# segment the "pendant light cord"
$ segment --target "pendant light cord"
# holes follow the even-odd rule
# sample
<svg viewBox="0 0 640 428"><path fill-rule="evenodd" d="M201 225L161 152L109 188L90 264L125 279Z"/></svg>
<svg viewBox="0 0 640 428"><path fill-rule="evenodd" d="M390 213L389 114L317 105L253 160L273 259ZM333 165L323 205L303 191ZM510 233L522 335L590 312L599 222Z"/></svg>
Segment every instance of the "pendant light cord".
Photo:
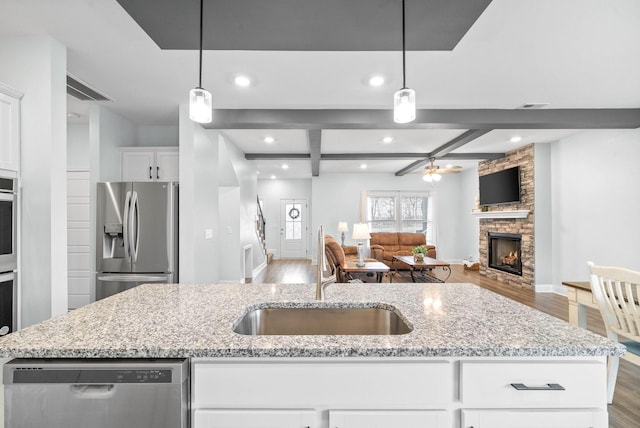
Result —
<svg viewBox="0 0 640 428"><path fill-rule="evenodd" d="M202 88L202 65L203 43L203 6L204 0L200 0L200 30L199 53L199 84L198 88Z"/></svg>
<svg viewBox="0 0 640 428"><path fill-rule="evenodd" d="M402 69L403 75L403 89L406 89L406 77L405 44L405 0L402 0L402 63L403 71Z"/></svg>

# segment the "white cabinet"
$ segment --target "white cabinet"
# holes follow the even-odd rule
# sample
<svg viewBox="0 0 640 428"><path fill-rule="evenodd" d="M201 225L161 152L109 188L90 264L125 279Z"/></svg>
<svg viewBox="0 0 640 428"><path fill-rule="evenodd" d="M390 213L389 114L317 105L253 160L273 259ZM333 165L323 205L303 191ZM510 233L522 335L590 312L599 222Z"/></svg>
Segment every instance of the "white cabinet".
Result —
<svg viewBox="0 0 640 428"><path fill-rule="evenodd" d="M577 428L608 427L608 416L606 411L602 410L543 410L539 411L527 410L462 410L462 428L536 428L543 427L566 428Z"/></svg>
<svg viewBox="0 0 640 428"><path fill-rule="evenodd" d="M196 410L194 414L193 423L194 427L209 428L317 428L316 416L316 412L312 410L241 410Z"/></svg>
<svg viewBox="0 0 640 428"><path fill-rule="evenodd" d="M471 357L379 358L344 358L197 358L192 360L192 394L193 428L293 427L344 428L529 428L550 427L561 428L606 428L608 419L606 400L606 357L543 357L531 358L515 357L475 358Z"/></svg>
<svg viewBox="0 0 640 428"><path fill-rule="evenodd" d="M20 102L21 94L14 90L4 85L0 84L0 169L15 171L20 170Z"/></svg>
<svg viewBox="0 0 640 428"><path fill-rule="evenodd" d="M448 411L410 410L376 410L358 411L343 410L337 411L331 410L329 413L329 428L388 428L392 427L415 428L447 428L451 427L451 418Z"/></svg>
<svg viewBox="0 0 640 428"><path fill-rule="evenodd" d="M123 148L121 152L121 171L122 181L179 181L179 153L177 148L165 148L161 149L153 148Z"/></svg>

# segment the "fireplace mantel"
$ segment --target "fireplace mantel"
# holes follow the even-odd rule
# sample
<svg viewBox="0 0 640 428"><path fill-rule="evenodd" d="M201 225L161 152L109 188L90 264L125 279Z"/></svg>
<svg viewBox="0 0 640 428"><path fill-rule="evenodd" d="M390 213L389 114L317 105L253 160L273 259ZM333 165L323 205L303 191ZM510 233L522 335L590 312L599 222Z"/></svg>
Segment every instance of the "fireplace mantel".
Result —
<svg viewBox="0 0 640 428"><path fill-rule="evenodd" d="M471 213L474 217L482 219L505 219L526 218L531 210L506 210L504 211L484 211L486 212L478 211L474 211Z"/></svg>

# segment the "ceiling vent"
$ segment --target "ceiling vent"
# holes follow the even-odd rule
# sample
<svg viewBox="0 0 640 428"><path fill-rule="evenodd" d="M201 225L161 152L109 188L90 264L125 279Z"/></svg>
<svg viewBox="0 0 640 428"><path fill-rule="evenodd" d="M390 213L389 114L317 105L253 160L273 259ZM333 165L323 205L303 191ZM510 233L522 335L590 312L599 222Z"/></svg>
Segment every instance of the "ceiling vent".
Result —
<svg viewBox="0 0 640 428"><path fill-rule="evenodd" d="M72 96L82 101L111 101L111 99L104 95L89 87L75 78L67 74L67 94Z"/></svg>
<svg viewBox="0 0 640 428"><path fill-rule="evenodd" d="M517 108L520 109L540 109L545 107L549 105L549 103L527 103Z"/></svg>

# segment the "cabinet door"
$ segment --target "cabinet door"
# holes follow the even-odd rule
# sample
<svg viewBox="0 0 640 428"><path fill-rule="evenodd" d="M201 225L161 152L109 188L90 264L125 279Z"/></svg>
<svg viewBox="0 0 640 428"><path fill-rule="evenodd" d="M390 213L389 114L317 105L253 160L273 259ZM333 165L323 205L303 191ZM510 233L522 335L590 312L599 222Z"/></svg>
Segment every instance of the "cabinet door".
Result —
<svg viewBox="0 0 640 428"><path fill-rule="evenodd" d="M4 94L0 92L0 169L5 169L14 171L18 171L20 162L19 157L20 148L19 121L19 100Z"/></svg>
<svg viewBox="0 0 640 428"><path fill-rule="evenodd" d="M428 410L388 410L334 411L329 411L329 428L387 428L391 427L398 428L449 428L451 425L451 419L448 411Z"/></svg>
<svg viewBox="0 0 640 428"><path fill-rule="evenodd" d="M561 409L544 411L526 410L462 410L462 428L544 428L548 427L561 428L608 428L608 421L607 412L602 410L572 410Z"/></svg>
<svg viewBox="0 0 640 428"><path fill-rule="evenodd" d="M147 152L122 152L122 181L155 181L154 166L154 153L149 151Z"/></svg>
<svg viewBox="0 0 640 428"><path fill-rule="evenodd" d="M241 409L225 410L212 410L204 409L195 411L193 424L194 428L318 428L316 411L311 410L245 410Z"/></svg>
<svg viewBox="0 0 640 428"><path fill-rule="evenodd" d="M157 181L179 181L179 153L174 151L163 152L163 151L156 152L156 164L154 173Z"/></svg>

